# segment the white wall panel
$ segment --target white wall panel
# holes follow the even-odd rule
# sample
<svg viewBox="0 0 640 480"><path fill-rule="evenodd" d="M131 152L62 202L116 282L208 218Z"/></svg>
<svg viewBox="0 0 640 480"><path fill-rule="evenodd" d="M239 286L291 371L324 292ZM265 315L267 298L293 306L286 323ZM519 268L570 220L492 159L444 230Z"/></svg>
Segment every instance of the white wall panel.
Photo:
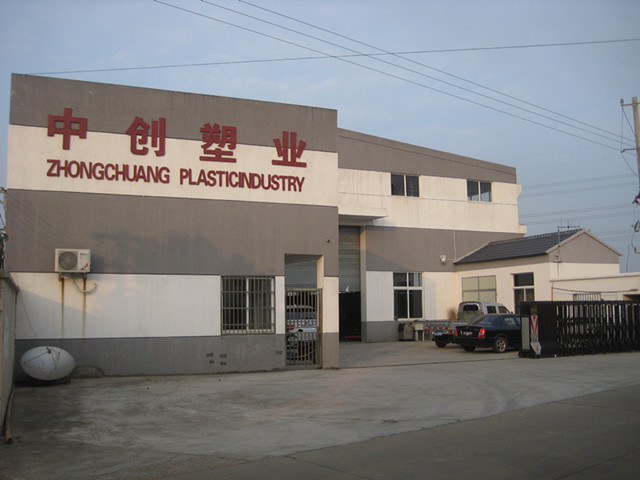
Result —
<svg viewBox="0 0 640 480"><path fill-rule="evenodd" d="M423 276L424 306L424 318L427 320L443 320L448 318L448 308L457 308L461 295L461 289L455 273L448 273L425 272Z"/></svg>
<svg viewBox="0 0 640 480"><path fill-rule="evenodd" d="M88 275L86 290L97 286L93 293L81 294L68 277L61 283L57 274L19 273L12 274L20 288L17 316L17 339L47 338L89 338L136 337L203 336L220 334L220 276L131 275ZM76 283L82 288L84 283L80 280Z"/></svg>
<svg viewBox="0 0 640 480"><path fill-rule="evenodd" d="M322 332L323 334L332 333L339 333L339 279L336 277L324 277L322 289L322 301L323 315Z"/></svg>
<svg viewBox="0 0 640 480"><path fill-rule="evenodd" d="M199 161L202 154L201 141L166 139L166 156L156 158L152 150L145 156L130 154L130 137L123 135L88 132L87 139L71 138L71 150L63 150L61 136L48 137L46 128L10 125L9 158L14 159L9 164L7 182L9 188L19 189L191 198L333 206L337 204L338 159L336 153L305 150L298 161L306 163L306 167L297 167L273 165L271 160L279 160L275 147L238 145L234 151L235 163ZM91 163L122 165L165 168L170 173L167 182L123 181L64 177L65 170L57 168L49 160ZM216 186L209 186L201 181L198 185L200 170L232 172L226 185L227 175L211 174L216 180ZM238 172L252 175L251 180L257 188L239 186ZM269 181L269 174L279 186L276 190L261 188L259 181ZM191 175L180 175L190 169ZM57 171L61 176L49 176Z"/></svg>
<svg viewBox="0 0 640 480"><path fill-rule="evenodd" d="M366 274L366 322L389 321L394 321L394 306L393 283L393 272L382 272L368 271Z"/></svg>
<svg viewBox="0 0 640 480"><path fill-rule="evenodd" d="M468 202L466 179L420 176L420 198L399 196L392 196L390 189L390 174L385 172L371 172L356 170L340 169L338 186L339 198L339 213L343 214L380 216L383 211L386 217L374 221L375 226L464 230L469 231L489 231L523 233L518 220L518 196L522 187L515 184L493 182L493 202Z"/></svg>

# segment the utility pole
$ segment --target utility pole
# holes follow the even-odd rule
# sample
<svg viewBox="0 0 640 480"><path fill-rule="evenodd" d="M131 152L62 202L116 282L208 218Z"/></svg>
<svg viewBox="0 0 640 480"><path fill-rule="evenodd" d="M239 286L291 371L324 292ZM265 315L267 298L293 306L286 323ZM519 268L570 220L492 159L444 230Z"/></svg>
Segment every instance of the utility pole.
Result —
<svg viewBox="0 0 640 480"><path fill-rule="evenodd" d="M632 97L632 104L624 104L622 99L621 102L622 107L628 106L632 106L633 112L634 121L635 139L636 149L637 161L639 176L639 187L640 185L640 122L638 108L638 101L637 97Z"/></svg>
<svg viewBox="0 0 640 480"><path fill-rule="evenodd" d="M637 97L632 97L632 106L634 119L636 150L638 168L639 176L639 186L640 184L640 124L638 108L638 101Z"/></svg>

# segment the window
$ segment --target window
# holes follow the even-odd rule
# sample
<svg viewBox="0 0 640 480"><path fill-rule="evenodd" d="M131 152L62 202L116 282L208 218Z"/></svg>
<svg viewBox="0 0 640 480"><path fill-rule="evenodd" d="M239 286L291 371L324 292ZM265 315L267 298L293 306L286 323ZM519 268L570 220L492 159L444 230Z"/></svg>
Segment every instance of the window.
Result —
<svg viewBox="0 0 640 480"><path fill-rule="evenodd" d="M473 180L467 180L467 189L468 201L492 202L492 184L489 182L484 182Z"/></svg>
<svg viewBox="0 0 640 480"><path fill-rule="evenodd" d="M516 312L520 314L520 304L524 302L530 302L535 301L534 286L534 275L531 271L527 273L514 274L514 303Z"/></svg>
<svg viewBox="0 0 640 480"><path fill-rule="evenodd" d="M496 277L494 276L480 276L478 277L467 277L462 279L462 301L468 301L497 302Z"/></svg>
<svg viewBox="0 0 640 480"><path fill-rule="evenodd" d="M601 294L596 292L594 293L580 293L578 294L574 293L573 296L573 301L601 301Z"/></svg>
<svg viewBox="0 0 640 480"><path fill-rule="evenodd" d="M419 189L419 176L411 175L391 174L391 193L395 196L403 196L418 197L420 196Z"/></svg>
<svg viewBox="0 0 640 480"><path fill-rule="evenodd" d="M221 287L222 334L262 334L275 332L274 297L274 277L267 277L223 276Z"/></svg>
<svg viewBox="0 0 640 480"><path fill-rule="evenodd" d="M422 310L422 273L405 273L393 272L394 298L394 315L396 319L420 319L423 317Z"/></svg>

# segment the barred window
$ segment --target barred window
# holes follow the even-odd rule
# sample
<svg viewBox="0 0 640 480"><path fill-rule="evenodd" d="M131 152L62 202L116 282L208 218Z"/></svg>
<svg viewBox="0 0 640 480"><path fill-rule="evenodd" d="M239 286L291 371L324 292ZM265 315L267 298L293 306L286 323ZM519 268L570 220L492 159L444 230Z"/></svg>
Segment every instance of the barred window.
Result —
<svg viewBox="0 0 640 480"><path fill-rule="evenodd" d="M221 286L222 334L262 334L275 332L274 277L223 276Z"/></svg>
<svg viewBox="0 0 640 480"><path fill-rule="evenodd" d="M579 294L574 293L573 296L573 301L600 301L602 300L601 295L600 293L594 292L592 293L577 293Z"/></svg>

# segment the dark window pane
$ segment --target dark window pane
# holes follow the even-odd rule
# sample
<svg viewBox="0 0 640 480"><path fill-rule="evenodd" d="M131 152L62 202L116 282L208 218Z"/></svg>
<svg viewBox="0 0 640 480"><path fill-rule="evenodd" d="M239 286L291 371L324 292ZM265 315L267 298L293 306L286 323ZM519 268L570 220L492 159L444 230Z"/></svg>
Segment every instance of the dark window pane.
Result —
<svg viewBox="0 0 640 480"><path fill-rule="evenodd" d="M409 298L410 318L422 318L422 290L409 290Z"/></svg>
<svg viewBox="0 0 640 480"><path fill-rule="evenodd" d="M419 176L414 176L406 175L406 196L418 197L420 196L419 189Z"/></svg>
<svg viewBox="0 0 640 480"><path fill-rule="evenodd" d="M405 186L404 175L391 174L391 191L392 195L396 195L403 196L405 195Z"/></svg>
<svg viewBox="0 0 640 480"><path fill-rule="evenodd" d="M514 286L518 287L519 286L530 286L534 285L534 276L533 272L528 273L514 274Z"/></svg>
<svg viewBox="0 0 640 480"><path fill-rule="evenodd" d="M484 202L491 202L492 200L491 183L485 182L480 182L480 200Z"/></svg>
<svg viewBox="0 0 640 480"><path fill-rule="evenodd" d="M515 309L516 313L521 313L520 304L525 301L525 293L523 289L518 289L514 290L514 297Z"/></svg>
<svg viewBox="0 0 640 480"><path fill-rule="evenodd" d="M395 290L394 293L394 314L395 318L402 319L408 318L407 303L407 290Z"/></svg>
<svg viewBox="0 0 640 480"><path fill-rule="evenodd" d="M479 201L479 186L477 181L469 180L467 181L468 199L470 201Z"/></svg>
<svg viewBox="0 0 640 480"><path fill-rule="evenodd" d="M407 274L403 272L401 273L397 272L393 272L393 285L396 286L407 286Z"/></svg>

